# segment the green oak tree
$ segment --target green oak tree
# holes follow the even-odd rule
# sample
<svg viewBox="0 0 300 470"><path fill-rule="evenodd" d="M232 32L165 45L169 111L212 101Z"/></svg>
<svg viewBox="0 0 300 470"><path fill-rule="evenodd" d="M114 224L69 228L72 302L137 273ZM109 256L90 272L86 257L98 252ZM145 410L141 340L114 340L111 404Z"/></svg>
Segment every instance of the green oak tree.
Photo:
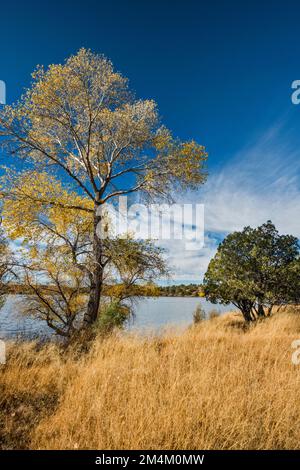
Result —
<svg viewBox="0 0 300 470"><path fill-rule="evenodd" d="M207 300L214 303L233 304L240 309L246 321L253 321L260 317L270 315L274 306L280 306L289 303L297 303L300 299L300 264L298 239L291 235L280 235L270 220L257 228L245 227L243 231L229 234L219 246L216 255L210 262L203 283L203 292Z"/></svg>

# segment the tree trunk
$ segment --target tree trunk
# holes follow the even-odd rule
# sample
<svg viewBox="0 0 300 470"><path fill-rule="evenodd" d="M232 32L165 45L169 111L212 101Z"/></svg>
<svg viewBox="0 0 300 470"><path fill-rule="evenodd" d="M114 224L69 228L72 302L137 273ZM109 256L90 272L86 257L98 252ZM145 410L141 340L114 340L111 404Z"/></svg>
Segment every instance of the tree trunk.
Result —
<svg viewBox="0 0 300 470"><path fill-rule="evenodd" d="M83 319L84 327L88 327L94 323L98 319L103 282L103 249L101 237L98 237L97 232L97 227L101 221L101 215L97 215L98 206L95 206L93 233L93 268L91 284L88 303L86 312Z"/></svg>
<svg viewBox="0 0 300 470"><path fill-rule="evenodd" d="M251 310L252 310L252 304L246 300L244 301L240 301L239 305L238 306L241 311L246 322L250 322L255 320Z"/></svg>
<svg viewBox="0 0 300 470"><path fill-rule="evenodd" d="M245 308L243 308L242 311L243 316L245 321L248 322L249 322L253 321L252 314L251 316L251 311L249 309Z"/></svg>
<svg viewBox="0 0 300 470"><path fill-rule="evenodd" d="M265 312L263 307L261 303L259 303L258 306L258 317L263 318L261 317L265 317Z"/></svg>

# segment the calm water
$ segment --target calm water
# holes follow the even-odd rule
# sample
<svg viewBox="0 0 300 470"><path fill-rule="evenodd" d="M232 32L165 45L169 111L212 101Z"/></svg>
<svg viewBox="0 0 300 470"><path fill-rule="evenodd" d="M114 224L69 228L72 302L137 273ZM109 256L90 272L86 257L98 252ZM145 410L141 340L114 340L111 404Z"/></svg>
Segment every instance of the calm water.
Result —
<svg viewBox="0 0 300 470"><path fill-rule="evenodd" d="M207 313L214 308L221 312L230 310L230 306L213 305L204 299L198 298L179 297L175 298L169 297L160 297L156 298L145 298L134 301L133 307L135 314L133 319L128 323L127 329L143 333L158 332L167 327L184 328L191 324L193 320L193 313L198 305L201 305ZM13 337L17 335L33 336L41 334L45 336L50 336L52 332L43 321L25 317L21 313L23 299L22 296L9 296L4 306L0 311L0 338Z"/></svg>

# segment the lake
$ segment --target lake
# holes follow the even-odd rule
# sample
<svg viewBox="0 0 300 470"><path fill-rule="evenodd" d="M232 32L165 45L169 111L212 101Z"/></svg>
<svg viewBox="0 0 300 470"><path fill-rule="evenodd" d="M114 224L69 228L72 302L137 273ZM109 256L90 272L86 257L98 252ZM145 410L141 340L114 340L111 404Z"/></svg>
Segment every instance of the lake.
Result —
<svg viewBox="0 0 300 470"><path fill-rule="evenodd" d="M184 328L190 325L193 321L193 314L197 306L201 305L207 314L210 310L215 309L222 313L235 307L230 306L214 305L202 298L186 297L156 297L152 298L144 298L136 299L133 304L134 316L125 327L129 330L145 334L148 333L156 333L167 327ZM32 336L36 335L51 336L52 332L43 321L26 317L20 314L21 305L24 300L21 295L12 295L7 298L6 302L0 311L0 338L6 338L20 336Z"/></svg>

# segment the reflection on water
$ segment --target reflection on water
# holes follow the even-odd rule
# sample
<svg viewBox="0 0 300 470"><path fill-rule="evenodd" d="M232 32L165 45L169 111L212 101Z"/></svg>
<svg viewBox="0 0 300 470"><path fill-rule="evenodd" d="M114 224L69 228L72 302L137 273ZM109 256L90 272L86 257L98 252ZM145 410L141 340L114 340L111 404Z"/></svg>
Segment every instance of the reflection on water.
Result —
<svg viewBox="0 0 300 470"><path fill-rule="evenodd" d="M130 323L129 328L135 331L156 331L168 326L177 327L186 327L193 322L193 314L197 306L201 305L207 313L213 309L223 312L230 310L233 306L228 306L214 305L202 298L186 297L158 297L156 298L147 298L139 299L135 307L136 315Z"/></svg>
<svg viewBox="0 0 300 470"><path fill-rule="evenodd" d="M193 314L198 304L201 305L207 313L213 308L223 312L230 310L232 307L228 306L214 305L202 298L174 297L160 297L156 298L143 298L134 301L133 305L135 316L127 325L127 329L139 332L156 332L168 326L177 327L181 328L186 327L192 323L193 319ZM26 317L22 313L22 305L24 298L19 295L12 296L7 297L7 300L0 312L0 338L9 337L14 337L18 335L31 337L41 335L46 336L50 336L54 333L43 321Z"/></svg>
<svg viewBox="0 0 300 470"><path fill-rule="evenodd" d="M52 332L43 321L22 315L22 305L24 305L24 297L21 295L9 295L4 305L0 311L0 337L8 337L23 336L32 337L40 335L47 336L52 336Z"/></svg>

